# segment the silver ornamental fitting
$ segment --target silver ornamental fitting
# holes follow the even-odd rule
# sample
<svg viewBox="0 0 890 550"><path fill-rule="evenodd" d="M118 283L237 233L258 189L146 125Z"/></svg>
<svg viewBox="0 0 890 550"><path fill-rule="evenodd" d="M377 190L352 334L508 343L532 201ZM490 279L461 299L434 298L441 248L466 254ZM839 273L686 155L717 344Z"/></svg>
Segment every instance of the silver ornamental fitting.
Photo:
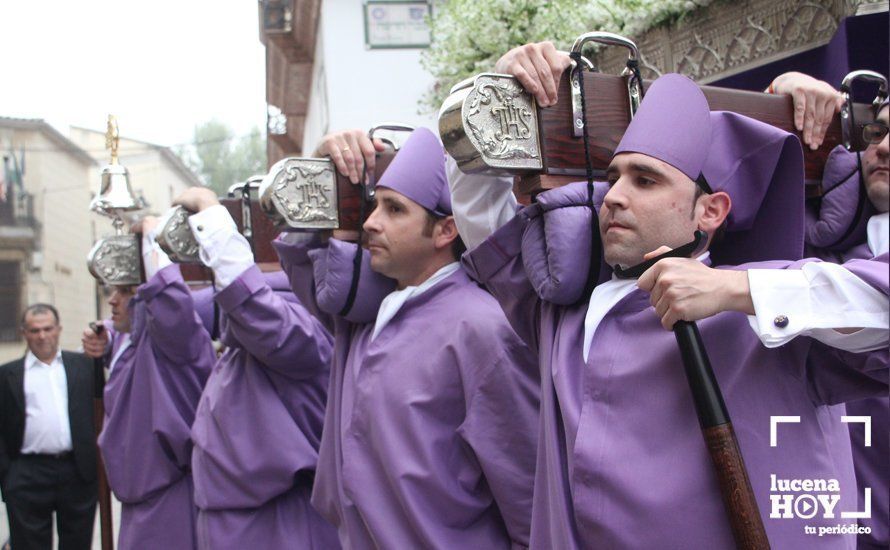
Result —
<svg viewBox="0 0 890 550"><path fill-rule="evenodd" d="M483 73L455 85L439 111L439 130L444 146L463 172L513 175L542 169L542 163L536 107L533 96L527 93L513 76L490 73Z"/></svg>
<svg viewBox="0 0 890 550"><path fill-rule="evenodd" d="M334 165L332 161L324 159L289 157L277 162L263 179L259 189L259 197L261 208L280 229L339 229L337 184Z"/></svg>
<svg viewBox="0 0 890 550"><path fill-rule="evenodd" d="M98 240L89 253L87 259L87 265L90 272L97 280L107 285L138 285L142 283L141 259L139 249L139 236L131 234L110 236Z"/></svg>
<svg viewBox="0 0 890 550"><path fill-rule="evenodd" d="M103 167L101 175L101 185L99 194L94 198L90 205L90 210L112 217L117 213L128 211L139 210L141 206L135 196L130 185L127 169L119 164L110 164Z"/></svg>
<svg viewBox="0 0 890 550"><path fill-rule="evenodd" d="M188 223L190 212L181 206L177 206L173 210L168 219L156 237L156 241L162 250L167 254L171 261L178 263L201 263L199 252L199 245Z"/></svg>

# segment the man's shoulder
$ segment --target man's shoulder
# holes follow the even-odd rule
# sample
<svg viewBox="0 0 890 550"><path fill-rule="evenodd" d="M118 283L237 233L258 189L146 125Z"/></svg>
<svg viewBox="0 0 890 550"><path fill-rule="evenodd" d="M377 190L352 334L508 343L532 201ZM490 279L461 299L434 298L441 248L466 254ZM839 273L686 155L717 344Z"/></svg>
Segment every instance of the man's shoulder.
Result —
<svg viewBox="0 0 890 550"><path fill-rule="evenodd" d="M447 320L451 326L457 327L468 335L479 341L501 341L505 339L517 338L510 327L504 312L497 300L486 290L467 277L466 282L457 285L447 294L446 298L450 304L456 304L456 307L448 308L447 314L453 318Z"/></svg>
<svg viewBox="0 0 890 550"><path fill-rule="evenodd" d="M62 358L63 362L69 361L78 362L87 362L91 359L81 352L65 350L62 350Z"/></svg>
<svg viewBox="0 0 890 550"><path fill-rule="evenodd" d="M0 379L5 379L15 371L24 369L24 357L20 357L0 365Z"/></svg>
<svg viewBox="0 0 890 550"><path fill-rule="evenodd" d="M0 373L5 373L12 369L16 368L24 364L24 356L22 356L2 364L0 364Z"/></svg>

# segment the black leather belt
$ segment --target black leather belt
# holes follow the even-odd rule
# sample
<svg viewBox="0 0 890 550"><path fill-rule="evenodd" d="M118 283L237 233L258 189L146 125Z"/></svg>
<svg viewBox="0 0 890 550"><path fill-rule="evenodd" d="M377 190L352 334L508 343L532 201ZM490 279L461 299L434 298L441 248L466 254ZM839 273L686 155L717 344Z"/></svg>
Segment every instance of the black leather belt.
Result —
<svg viewBox="0 0 890 550"><path fill-rule="evenodd" d="M64 460L68 459L73 458L73 451L65 451L58 453L24 453L20 455L20 457L30 459Z"/></svg>

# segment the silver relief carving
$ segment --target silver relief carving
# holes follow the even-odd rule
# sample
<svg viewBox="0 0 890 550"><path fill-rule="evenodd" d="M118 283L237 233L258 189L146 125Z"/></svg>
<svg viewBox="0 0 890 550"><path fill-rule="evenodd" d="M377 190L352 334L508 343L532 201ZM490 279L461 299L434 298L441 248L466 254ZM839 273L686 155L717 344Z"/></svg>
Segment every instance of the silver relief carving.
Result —
<svg viewBox="0 0 890 550"><path fill-rule="evenodd" d="M89 271L97 279L105 285L138 285L142 283L141 264L137 235L114 235L98 240L90 252L87 261Z"/></svg>
<svg viewBox="0 0 890 550"><path fill-rule="evenodd" d="M464 103L464 118L470 139L490 165L497 167L522 170L541 169L540 149L537 145L537 123L535 106L531 96L512 78L484 75L477 79L474 88Z"/></svg>
<svg viewBox="0 0 890 550"><path fill-rule="evenodd" d="M337 186L334 166L330 160L292 157L284 159L273 166L261 185L260 194L261 205L264 210L277 225L298 229L335 229L339 227Z"/></svg>
<svg viewBox="0 0 890 550"><path fill-rule="evenodd" d="M648 79L669 72L680 72L702 84L707 84L828 43L834 35L842 18L856 14L887 10L887 0L751 0L739 3L717 2L689 14L679 23L667 28L656 28L634 37L641 53L642 65L651 70L643 76ZM622 70L626 60L623 52L608 48L602 50L595 61L604 73L616 74Z"/></svg>
<svg viewBox="0 0 890 550"><path fill-rule="evenodd" d="M491 174L518 174L542 169L536 106L533 97L526 93L513 76L488 73L483 73L462 82L454 87L439 112L439 132L446 150L454 158L461 170L467 173L485 172Z"/></svg>
<svg viewBox="0 0 890 550"><path fill-rule="evenodd" d="M199 252L199 245L188 223L189 212L184 207L176 207L169 219L159 233L156 240L161 249L166 253L173 262L180 263L201 263Z"/></svg>

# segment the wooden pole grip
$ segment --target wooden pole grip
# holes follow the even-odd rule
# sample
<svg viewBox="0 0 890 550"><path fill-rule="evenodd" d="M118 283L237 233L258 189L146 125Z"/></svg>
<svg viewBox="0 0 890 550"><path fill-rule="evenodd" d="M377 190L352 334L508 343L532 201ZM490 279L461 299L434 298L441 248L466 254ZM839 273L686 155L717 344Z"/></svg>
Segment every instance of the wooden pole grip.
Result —
<svg viewBox="0 0 890 550"><path fill-rule="evenodd" d="M104 464L98 442L104 423L104 387L105 383L104 364L104 358L94 358L94 399L93 403L94 429L96 435L97 471L97 486L100 520L101 550L114 550L112 513L110 489ZM91 328L96 334L100 334L105 328L97 323L90 323Z"/></svg>
<svg viewBox="0 0 890 550"><path fill-rule="evenodd" d="M720 490L737 546L740 550L759 550L771 548L769 543L735 434L731 422L720 425L701 429L710 455L714 463Z"/></svg>

